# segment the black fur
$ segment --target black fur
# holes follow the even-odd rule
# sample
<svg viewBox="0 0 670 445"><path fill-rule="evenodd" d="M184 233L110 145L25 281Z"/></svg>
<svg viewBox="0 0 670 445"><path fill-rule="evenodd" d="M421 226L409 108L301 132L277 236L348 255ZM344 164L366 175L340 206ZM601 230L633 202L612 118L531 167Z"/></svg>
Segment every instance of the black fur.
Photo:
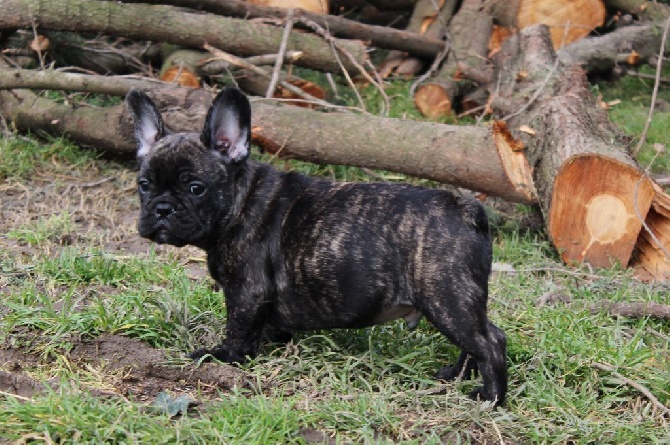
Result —
<svg viewBox="0 0 670 445"><path fill-rule="evenodd" d="M471 395L500 404L504 401L507 385L505 334L487 319L488 280L492 261L491 243L486 215L478 201L456 197L443 191L385 183L339 183L315 179L296 173L279 172L267 165L248 160L251 122L249 100L238 90L226 89L217 96L211 107L202 133L168 133L152 100L139 91L131 91L127 97L128 111L133 115L139 146L140 171L138 177L141 211L138 227L141 235L160 243L197 246L207 251L209 272L224 289L228 314L226 338L218 348L193 352L194 359L209 354L225 362L240 362L256 353L264 330L272 330L277 338L288 339L291 332L332 328L359 328L403 317L414 327L422 315L463 351L455 367L445 366L436 376L442 379L467 378L478 369L484 384Z"/></svg>

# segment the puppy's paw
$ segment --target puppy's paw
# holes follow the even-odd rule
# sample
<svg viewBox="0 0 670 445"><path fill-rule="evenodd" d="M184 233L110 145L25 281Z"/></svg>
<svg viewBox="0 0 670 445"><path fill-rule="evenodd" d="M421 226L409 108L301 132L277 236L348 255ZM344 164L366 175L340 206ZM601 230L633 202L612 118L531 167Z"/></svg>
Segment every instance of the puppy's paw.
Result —
<svg viewBox="0 0 670 445"><path fill-rule="evenodd" d="M483 401L492 402L494 407L501 406L502 402L497 395L490 394L492 391L487 391L485 387L482 386L475 389L468 394L469 398L475 401Z"/></svg>
<svg viewBox="0 0 670 445"><path fill-rule="evenodd" d="M226 348L222 347L218 347L213 349L199 349L189 354L189 358L195 361L209 362L215 359L222 362L230 364L244 364L245 358L239 354L230 351Z"/></svg>
<svg viewBox="0 0 670 445"><path fill-rule="evenodd" d="M287 331L280 330L271 326L266 326L263 330L262 337L264 341L271 343L285 344L289 343L292 339L292 333Z"/></svg>
<svg viewBox="0 0 670 445"><path fill-rule="evenodd" d="M447 365L440 369L435 376L435 380L452 381L457 379L466 380L472 379L477 376L478 369L475 360L470 360L465 363L458 363L452 367Z"/></svg>

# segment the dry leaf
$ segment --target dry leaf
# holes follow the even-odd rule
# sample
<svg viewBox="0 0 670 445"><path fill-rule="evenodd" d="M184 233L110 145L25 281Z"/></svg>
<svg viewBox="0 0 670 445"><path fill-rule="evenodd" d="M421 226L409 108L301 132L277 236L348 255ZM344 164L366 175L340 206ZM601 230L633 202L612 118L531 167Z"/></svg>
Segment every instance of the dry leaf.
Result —
<svg viewBox="0 0 670 445"><path fill-rule="evenodd" d="M534 130L530 127L526 125L523 125L519 127L519 131L521 131L527 134L534 136L536 135L536 131Z"/></svg>
<svg viewBox="0 0 670 445"><path fill-rule="evenodd" d="M629 55L628 54L627 63L630 65L636 65L640 63L640 54L638 53L634 50L633 49Z"/></svg>
<svg viewBox="0 0 670 445"><path fill-rule="evenodd" d="M46 51L49 47L50 42L48 38L42 35L38 35L31 41L30 46L30 48L34 51L38 52L42 52Z"/></svg>

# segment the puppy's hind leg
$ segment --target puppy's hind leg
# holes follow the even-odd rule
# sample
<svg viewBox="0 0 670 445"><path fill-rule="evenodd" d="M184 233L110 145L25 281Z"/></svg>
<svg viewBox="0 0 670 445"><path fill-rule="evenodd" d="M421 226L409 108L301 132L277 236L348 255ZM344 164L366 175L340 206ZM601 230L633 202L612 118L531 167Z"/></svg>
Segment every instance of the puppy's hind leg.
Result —
<svg viewBox="0 0 670 445"><path fill-rule="evenodd" d="M497 405L504 403L507 387L506 349L506 341L504 333L487 319L485 312L485 303L469 307L462 305L444 310L444 302L429 301L426 308L423 312L429 321L442 333L462 350L458 362L452 367L444 367L437 373L437 378L446 380L455 378L462 374L465 379L473 370L478 369L483 381L483 386L473 391L470 395L474 399L479 398L493 402ZM460 300L485 302L486 298L480 299ZM466 360L469 354L471 360ZM468 363L475 361L472 365Z"/></svg>
<svg viewBox="0 0 670 445"><path fill-rule="evenodd" d="M469 396L474 399L480 398L486 400L495 401L496 406L504 402L507 389L506 344L506 337L502 330L487 320L487 326L486 333L482 333L476 337L479 345L479 353L476 357L478 363L478 367L483 379L483 386L474 390Z"/></svg>

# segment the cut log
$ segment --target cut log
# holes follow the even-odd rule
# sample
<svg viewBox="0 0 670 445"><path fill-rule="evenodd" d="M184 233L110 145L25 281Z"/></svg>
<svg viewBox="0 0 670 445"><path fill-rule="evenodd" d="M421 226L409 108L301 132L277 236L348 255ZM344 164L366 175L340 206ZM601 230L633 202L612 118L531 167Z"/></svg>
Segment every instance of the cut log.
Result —
<svg viewBox="0 0 670 445"><path fill-rule="evenodd" d="M445 47L444 42L438 39L425 37L403 31L382 26L365 25L353 20L331 15L312 13L305 11L296 10L293 14L297 27L308 28L300 23L301 19L308 19L318 24L329 31L335 37L354 39L365 41L376 47L388 49L399 49L424 57L433 57L440 53ZM220 15L244 18L268 18L282 20L286 18L287 13L285 9L254 5L242 0L125 0L123 2L164 3L196 9L200 9Z"/></svg>
<svg viewBox="0 0 670 445"><path fill-rule="evenodd" d="M465 0L456 14L451 21L449 28L450 34L451 50L447 60L435 76L417 88L414 98L415 104L421 113L433 119L441 118L451 114L457 97L465 92L473 84L469 80L457 78L458 67L459 63L475 67L482 65L486 59L493 23L493 18L481 9L481 2L477 0Z"/></svg>
<svg viewBox="0 0 670 445"><path fill-rule="evenodd" d="M587 262L593 266L608 268L617 263L624 266L628 264L642 226L642 219L647 213L654 195L654 190L650 181L642 176L640 171L630 162L620 162L611 156L594 152L576 155L563 154L560 159L561 166L557 172L553 185L552 200L549 215L549 234L564 261L571 263ZM595 146L591 146L589 150L594 150Z"/></svg>
<svg viewBox="0 0 670 445"><path fill-rule="evenodd" d="M610 33L599 36L595 36L580 40L558 51L558 55L561 62L567 65L578 64L590 73L607 72L618 64L625 63L632 51L637 52L637 62L644 62L658 55L663 29L662 23L644 23L620 28Z"/></svg>
<svg viewBox="0 0 670 445"><path fill-rule="evenodd" d="M198 69L209 56L209 52L187 49L172 45L164 45L161 51L163 58L159 79L168 83L174 83L182 86L191 87L200 87L200 81Z"/></svg>
<svg viewBox="0 0 670 445"><path fill-rule="evenodd" d="M289 9L300 9L315 13L324 14L328 13L329 8L328 5L328 0L247 0L248 3L261 6Z"/></svg>
<svg viewBox="0 0 670 445"><path fill-rule="evenodd" d="M128 74L142 69L140 60L146 60L147 45L126 40L107 38L85 39L77 33L52 31L44 33L50 43L48 53L59 67L78 67L91 72L101 74Z"/></svg>
<svg viewBox="0 0 670 445"><path fill-rule="evenodd" d="M0 0L0 29L31 28L36 22L40 29L52 29L74 31L90 31L146 40L171 43L201 49L205 43L240 56L249 56L276 52L282 39L283 30L277 27L249 21L198 13L192 13L170 6L138 4L120 4L111 1L75 0ZM297 65L329 72L340 72L342 66L334 55L331 45L319 37L305 33L292 33L288 41L287 50L303 51L303 57L295 61ZM366 51L366 46L361 41L344 40L337 42L352 55L360 66L369 60ZM356 65L352 63L345 54L340 54L341 62L348 71L357 72Z"/></svg>
<svg viewBox="0 0 670 445"><path fill-rule="evenodd" d="M641 268L648 274L655 279L670 280L670 195L664 193L661 187L655 185L655 195L652 201L651 207L645 221L646 226L640 233L636 247L636 258L633 266Z"/></svg>
<svg viewBox="0 0 670 445"><path fill-rule="evenodd" d="M515 129L523 125L531 127L536 136L520 132L519 137L527 144L527 155L534 168L535 183L551 240L566 263L588 263L596 267L627 266L644 220L655 194L653 185L627 153L621 136L591 92L584 72L577 66L568 67L557 63L547 26L537 25L521 31L503 44L503 49L495 56L500 82L499 96L491 102L494 110L503 103L506 113L509 108L516 110L507 121L510 128Z"/></svg>
<svg viewBox="0 0 670 445"><path fill-rule="evenodd" d="M521 29L537 24L544 24L550 27L551 39L555 48L560 48L586 36L596 28L603 25L606 11L602 0L522 0L519 6L516 23L517 27Z"/></svg>
<svg viewBox="0 0 670 445"><path fill-rule="evenodd" d="M415 5L412 15L406 29L410 33L419 34L432 39L437 39L441 40L445 37L448 23L450 22L458 5L458 1L454 0L418 0ZM414 54L407 54L401 51L391 51L383 63L379 67L380 74L384 77L388 77L392 74L402 77L410 78L422 70L426 62Z"/></svg>

